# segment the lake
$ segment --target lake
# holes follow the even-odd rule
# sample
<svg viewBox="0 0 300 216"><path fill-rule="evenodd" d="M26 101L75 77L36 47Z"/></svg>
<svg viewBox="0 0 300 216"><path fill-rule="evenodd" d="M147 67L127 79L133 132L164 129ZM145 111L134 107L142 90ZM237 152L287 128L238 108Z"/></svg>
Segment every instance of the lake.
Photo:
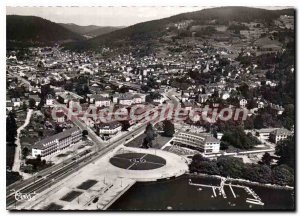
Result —
<svg viewBox="0 0 300 216"><path fill-rule="evenodd" d="M219 195L216 197L213 196L212 188L207 188L203 187L199 190L198 186L189 185L189 179L191 179L193 183L212 185L219 185L220 180L206 177L192 177L185 175L175 179L157 182L143 183L137 183L131 188L112 205L108 210L294 210L294 198L292 190L276 189L259 186L249 186L261 199L265 205L263 206L247 203L245 198L252 198L243 188L233 187L235 198L229 186L224 187L225 193L227 197L226 199Z"/></svg>

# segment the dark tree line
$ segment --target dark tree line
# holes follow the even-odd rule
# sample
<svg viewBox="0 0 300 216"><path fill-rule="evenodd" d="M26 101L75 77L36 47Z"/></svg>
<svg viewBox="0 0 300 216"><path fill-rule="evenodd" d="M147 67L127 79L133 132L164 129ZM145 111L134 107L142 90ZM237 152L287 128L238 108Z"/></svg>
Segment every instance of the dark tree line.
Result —
<svg viewBox="0 0 300 216"><path fill-rule="evenodd" d="M294 182L294 175L293 170L289 167L285 165L279 165L272 167L265 164L244 164L241 158L237 158L226 156L222 156L215 160L210 160L198 154L194 156L190 165L190 172L194 172L207 174L212 175L220 175L226 177L236 178L240 178L248 180L265 184L266 183L271 183L281 185L289 185L293 186Z"/></svg>
<svg viewBox="0 0 300 216"><path fill-rule="evenodd" d="M13 112L9 112L7 117L6 120L6 140L9 145L14 145L15 140L17 133L17 126L15 118L15 114Z"/></svg>

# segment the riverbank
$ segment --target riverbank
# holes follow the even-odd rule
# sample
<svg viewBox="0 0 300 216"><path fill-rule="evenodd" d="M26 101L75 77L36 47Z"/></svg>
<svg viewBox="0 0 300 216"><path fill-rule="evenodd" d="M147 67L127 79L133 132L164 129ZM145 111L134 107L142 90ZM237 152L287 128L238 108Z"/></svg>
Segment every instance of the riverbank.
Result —
<svg viewBox="0 0 300 216"><path fill-rule="evenodd" d="M294 190L294 187L289 186L287 185L285 186L273 184L263 184L258 182L254 182L249 180L243 179L230 178L226 178L226 181L228 181L232 183L241 183L255 186L259 186L264 187L276 189ZM200 173L187 173L189 176L194 177L202 177L218 179L224 178L223 176L215 175L211 175Z"/></svg>

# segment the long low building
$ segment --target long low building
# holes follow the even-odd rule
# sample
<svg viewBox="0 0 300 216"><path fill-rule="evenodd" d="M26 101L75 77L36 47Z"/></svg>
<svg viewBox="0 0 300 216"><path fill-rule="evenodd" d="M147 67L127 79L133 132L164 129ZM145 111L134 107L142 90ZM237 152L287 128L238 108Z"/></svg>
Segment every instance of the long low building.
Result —
<svg viewBox="0 0 300 216"><path fill-rule="evenodd" d="M32 156L36 158L39 154L41 157L44 157L52 154L58 152L67 148L71 145L81 140L82 136L82 134L81 130L77 127L73 127L62 132L49 137L47 137L35 143L32 149Z"/></svg>
<svg viewBox="0 0 300 216"><path fill-rule="evenodd" d="M215 153L219 153L220 147L220 141L214 137L210 134L206 133L193 133L184 131L180 131L174 134L173 144L176 145L189 148L203 152L205 154Z"/></svg>

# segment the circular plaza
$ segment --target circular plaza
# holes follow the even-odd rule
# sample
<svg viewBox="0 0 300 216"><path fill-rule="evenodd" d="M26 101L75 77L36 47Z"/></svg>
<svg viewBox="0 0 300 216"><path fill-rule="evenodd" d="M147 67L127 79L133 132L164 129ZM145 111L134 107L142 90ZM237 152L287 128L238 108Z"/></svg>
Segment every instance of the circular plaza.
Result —
<svg viewBox="0 0 300 216"><path fill-rule="evenodd" d="M107 168L111 174L117 175L118 177L125 178L133 179L137 181L155 181L159 179L163 179L167 178L176 177L182 175L188 171L188 165L186 160L182 157L166 151L155 149L143 149L128 147L124 147L120 149L113 155L109 158L109 163L107 164Z"/></svg>
<svg viewBox="0 0 300 216"><path fill-rule="evenodd" d="M145 153L122 153L124 154L119 154L115 155L111 158L110 159L110 163L115 166L121 168L128 170L147 170L156 169L166 165L166 160L163 158L159 156Z"/></svg>

